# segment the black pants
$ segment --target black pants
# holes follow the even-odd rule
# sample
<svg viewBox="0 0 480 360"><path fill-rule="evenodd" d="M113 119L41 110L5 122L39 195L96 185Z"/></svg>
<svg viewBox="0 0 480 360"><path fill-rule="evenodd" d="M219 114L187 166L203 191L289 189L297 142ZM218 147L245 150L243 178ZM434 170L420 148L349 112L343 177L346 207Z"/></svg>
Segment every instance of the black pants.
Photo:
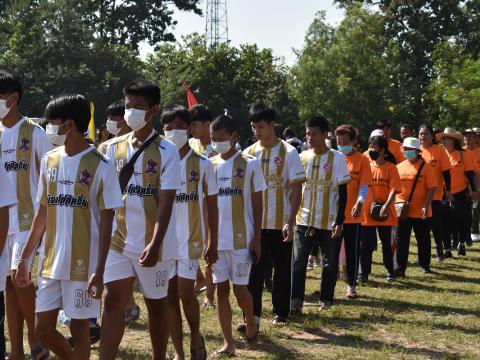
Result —
<svg viewBox="0 0 480 360"><path fill-rule="evenodd" d="M283 242L282 230L262 230L261 237L261 255L259 263L252 265L248 287L253 299L254 315L260 317L262 313L262 297L265 274L269 267L270 259L273 266L273 277L272 298L273 312L277 315L283 317L288 317L290 310L291 286L291 270L292 248L292 242Z"/></svg>
<svg viewBox="0 0 480 360"><path fill-rule="evenodd" d="M432 208L432 216L429 220L430 224L430 228L433 234L434 240L436 245L436 249L437 255L443 255L444 233L442 229L442 209L443 205L441 200L433 200L431 204Z"/></svg>
<svg viewBox="0 0 480 360"><path fill-rule="evenodd" d="M469 219L471 215L470 206L470 202L467 191L466 189L453 195L454 200L452 204L448 209L445 220L443 223L445 236L444 241L444 246L445 250L452 250L452 241L454 247L459 243L464 244L469 233Z"/></svg>
<svg viewBox="0 0 480 360"><path fill-rule="evenodd" d="M343 238L345 245L346 262L347 276L347 281L349 286L355 286L357 281L359 264L360 252L360 234L361 228L360 224L344 224L343 229Z"/></svg>
<svg viewBox="0 0 480 360"><path fill-rule="evenodd" d="M5 358L6 344L4 330L5 311L4 302L4 292L0 292L0 359L4 359Z"/></svg>
<svg viewBox="0 0 480 360"><path fill-rule="evenodd" d="M368 277L371 273L372 263L372 255L375 248L375 244L377 243L377 231L382 244L383 262L388 273L393 274L394 270L393 262L392 243L392 226L361 226L361 260L362 278L368 279Z"/></svg>
<svg viewBox="0 0 480 360"><path fill-rule="evenodd" d="M418 249L418 257L420 265L425 269L430 267L431 247L431 241L429 229L429 219L413 218L408 217L405 221L400 221L395 234L395 240L397 244L397 255L396 257L399 271L404 272L407 267L411 233L413 229L417 241Z"/></svg>
<svg viewBox="0 0 480 360"><path fill-rule="evenodd" d="M292 305L302 308L303 304L305 292L306 270L308 257L315 242L318 242L323 260L323 267L320 288L320 300L333 302L334 297L334 293L338 275L338 265L341 242L340 238L332 239L332 231L311 228L304 226L297 226L294 242L293 259L292 292Z"/></svg>

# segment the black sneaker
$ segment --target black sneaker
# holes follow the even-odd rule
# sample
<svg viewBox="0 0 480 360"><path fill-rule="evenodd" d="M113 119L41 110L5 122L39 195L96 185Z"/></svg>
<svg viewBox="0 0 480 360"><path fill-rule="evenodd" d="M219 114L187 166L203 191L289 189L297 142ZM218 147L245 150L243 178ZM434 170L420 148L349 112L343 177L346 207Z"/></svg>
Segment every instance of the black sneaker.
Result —
<svg viewBox="0 0 480 360"><path fill-rule="evenodd" d="M471 240L471 236L470 236L466 239L465 243L467 247L472 247L473 243L472 238Z"/></svg>
<svg viewBox="0 0 480 360"><path fill-rule="evenodd" d="M361 276L359 280L359 282L363 285L369 284L368 283L368 277L364 276Z"/></svg>
<svg viewBox="0 0 480 360"><path fill-rule="evenodd" d="M388 282L386 283L392 283L396 281L396 277L395 274L391 273L388 273L386 281Z"/></svg>
<svg viewBox="0 0 480 360"><path fill-rule="evenodd" d="M406 276L405 271L401 270L397 270L395 273L396 277L399 278L405 278Z"/></svg>
<svg viewBox="0 0 480 360"><path fill-rule="evenodd" d="M429 267L427 268L423 268L423 273L426 274L433 274L433 272Z"/></svg>
<svg viewBox="0 0 480 360"><path fill-rule="evenodd" d="M277 315L275 315L275 317L273 321L273 324L277 326L283 326L287 324L287 318Z"/></svg>
<svg viewBox="0 0 480 360"><path fill-rule="evenodd" d="M466 252L465 245L461 244L459 244L457 248L458 250L458 256L464 257L466 256Z"/></svg>
<svg viewBox="0 0 480 360"><path fill-rule="evenodd" d="M446 250L444 255L444 259L448 259L453 258L452 252L450 250Z"/></svg>

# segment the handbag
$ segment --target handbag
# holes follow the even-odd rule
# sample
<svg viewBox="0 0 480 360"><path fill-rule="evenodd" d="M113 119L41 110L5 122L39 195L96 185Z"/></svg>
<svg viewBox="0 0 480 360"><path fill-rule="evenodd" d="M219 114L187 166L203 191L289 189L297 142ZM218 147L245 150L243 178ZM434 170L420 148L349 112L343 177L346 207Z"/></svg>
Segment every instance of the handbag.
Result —
<svg viewBox="0 0 480 360"><path fill-rule="evenodd" d="M423 161L415 177L414 182L407 201L400 201L395 203L395 208L398 220L403 221L407 219L408 217L409 207L414 194L415 189L417 184L422 170L425 164L425 161Z"/></svg>
<svg viewBox="0 0 480 360"><path fill-rule="evenodd" d="M375 220L381 222L385 221L388 217L388 212L386 216L381 216L380 213L383 206L384 206L385 202L373 200L370 207L369 214L370 217Z"/></svg>
<svg viewBox="0 0 480 360"><path fill-rule="evenodd" d="M119 174L119 179L121 192L124 193L130 179L133 174L134 170L134 165L137 159L150 144L159 136L159 132L155 132L151 137L144 142L141 146L134 154L131 158L124 166L121 170Z"/></svg>

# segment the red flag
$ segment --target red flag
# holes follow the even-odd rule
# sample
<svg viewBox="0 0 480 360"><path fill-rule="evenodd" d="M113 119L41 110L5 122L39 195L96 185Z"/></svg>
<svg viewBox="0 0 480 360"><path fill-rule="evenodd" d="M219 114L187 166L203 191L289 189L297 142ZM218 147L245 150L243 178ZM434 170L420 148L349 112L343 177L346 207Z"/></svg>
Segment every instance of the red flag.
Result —
<svg viewBox="0 0 480 360"><path fill-rule="evenodd" d="M183 82L183 86L186 92L187 96L188 107L189 109L195 105L199 103L198 102L190 88L188 86L184 80Z"/></svg>

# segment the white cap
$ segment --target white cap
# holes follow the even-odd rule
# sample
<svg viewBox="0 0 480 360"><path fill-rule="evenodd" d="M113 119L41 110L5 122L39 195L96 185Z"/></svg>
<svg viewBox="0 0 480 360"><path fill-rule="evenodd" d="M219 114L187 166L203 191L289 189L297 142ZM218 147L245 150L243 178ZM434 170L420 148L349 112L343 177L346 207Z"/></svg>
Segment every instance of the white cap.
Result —
<svg viewBox="0 0 480 360"><path fill-rule="evenodd" d="M414 137L408 137L404 139L403 143L403 147L406 148L411 148L415 149L420 150L421 145L420 144L420 140Z"/></svg>
<svg viewBox="0 0 480 360"><path fill-rule="evenodd" d="M370 138L376 136L385 137L384 131L380 129L377 129L373 131L372 132L370 136Z"/></svg>

